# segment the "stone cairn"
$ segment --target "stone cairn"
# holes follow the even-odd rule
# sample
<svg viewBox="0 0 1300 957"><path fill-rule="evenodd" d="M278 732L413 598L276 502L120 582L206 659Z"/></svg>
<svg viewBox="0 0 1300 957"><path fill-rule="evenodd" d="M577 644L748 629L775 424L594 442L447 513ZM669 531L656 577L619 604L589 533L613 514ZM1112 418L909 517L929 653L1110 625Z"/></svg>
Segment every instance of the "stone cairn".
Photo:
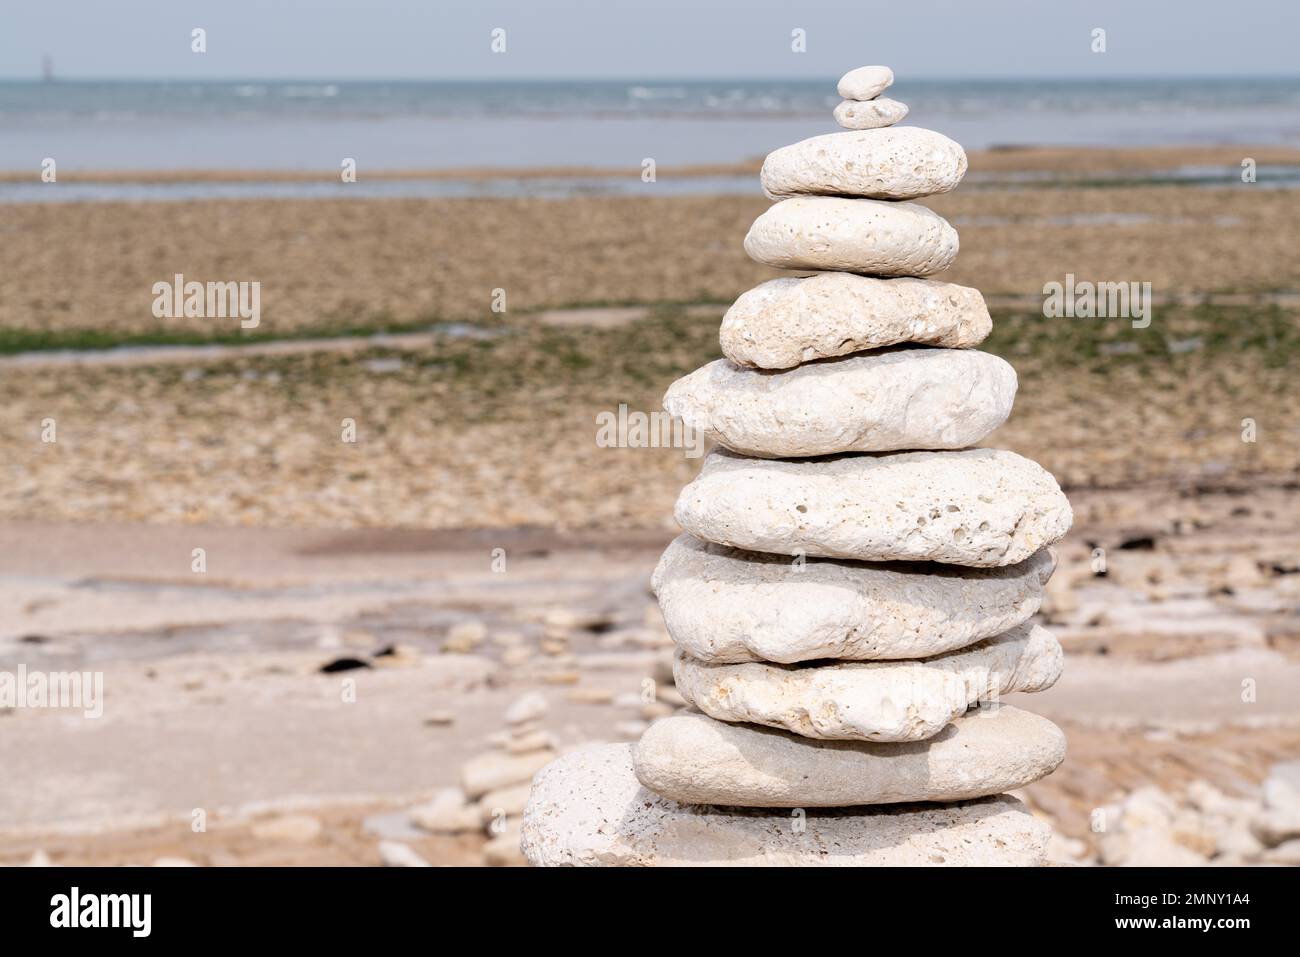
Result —
<svg viewBox="0 0 1300 957"><path fill-rule="evenodd" d="M673 677L691 709L654 722L635 745L592 745L568 753L538 773L523 817L522 850L532 864L783 864L787 865L1042 864L1051 831L1008 792L1050 774L1064 758L1064 734L1048 720L999 702L1000 694L1047 689L1060 675L1063 651L1050 633L1032 622L1056 561L1048 547L1069 530L1071 509L1053 477L1037 464L1006 450L971 448L1008 418L1017 386L1015 371L1002 359L974 349L991 331L990 315L978 290L923 278L948 268L958 250L957 233L945 219L910 200L955 189L968 167L960 145L929 129L893 127L908 108L879 96L894 80L889 68L871 65L843 76L835 118L849 130L815 137L770 153L761 171L764 192L776 202L751 227L744 248L758 263L816 274L768 281L741 296L722 319L722 358L682 378L667 391L664 408L719 444L678 499L674 515L685 531L665 552L651 581L676 647Z"/></svg>

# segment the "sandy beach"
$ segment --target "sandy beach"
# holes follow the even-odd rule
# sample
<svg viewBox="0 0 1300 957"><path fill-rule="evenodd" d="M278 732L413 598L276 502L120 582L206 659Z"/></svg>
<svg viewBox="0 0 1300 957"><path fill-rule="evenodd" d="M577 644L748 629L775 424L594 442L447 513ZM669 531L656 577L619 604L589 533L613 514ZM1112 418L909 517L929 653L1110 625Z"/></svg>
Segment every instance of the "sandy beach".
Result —
<svg viewBox="0 0 1300 957"><path fill-rule="evenodd" d="M434 834L411 825L408 812L451 785L524 691L540 690L552 704L545 725L562 743L631 738L673 703L665 668L671 646L646 585L657 554L674 532L672 501L700 464L679 448L600 448L596 416L620 406L652 413L672 380L718 355L717 322L735 296L775 273L746 259L739 241L767 200L754 196L28 203L2 207L0 254L0 596L0 657L32 667L101 669L108 690L101 722L24 709L0 711L0 757L28 775L0 804L0 863L54 863L379 864L381 841L405 842L432 863L509 863L484 849L490 833ZM1300 418L1293 395L1300 354L1299 190L1165 181L1165 170L1199 163L1236 178L1241 149L1003 150L972 155L972 188L925 201L961 230L961 255L943 278L982 289L995 319L986 349L1015 363L1021 389L1012 419L984 442L1039 460L1069 492L1076 516L1043 617L1068 651L1067 679L1031 704L1067 730L1067 765L1021 795L1058 831L1056 860L1078 863L1286 863L1214 822L1216 794L1256 814L1269 768L1300 753L1297 561ZM240 331L237 320L153 318L151 286L180 272L187 278L262 281L260 326ZM1152 323L1044 317L1043 284L1076 277L1152 283ZM1154 787L1179 821L1173 847L1094 833L1093 810L1151 797ZM1258 162L1296 163L1294 151L1259 149ZM339 705L339 681L357 677L358 702ZM193 548L206 549L208 572L191 571ZM212 824L200 834L188 825L197 806ZM748 164L693 175L753 174ZM504 575L490 568L496 548L509 557ZM650 678L659 708L636 697ZM1249 704L1239 694L1247 678L1261 689ZM344 657L360 663L338 675L327 668Z"/></svg>

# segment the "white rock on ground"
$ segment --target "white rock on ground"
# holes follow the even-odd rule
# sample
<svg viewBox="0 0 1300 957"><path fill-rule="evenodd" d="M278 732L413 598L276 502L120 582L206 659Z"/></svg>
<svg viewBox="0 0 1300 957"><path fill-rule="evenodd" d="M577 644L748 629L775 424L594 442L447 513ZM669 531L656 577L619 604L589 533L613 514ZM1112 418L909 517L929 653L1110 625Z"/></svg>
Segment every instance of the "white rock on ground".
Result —
<svg viewBox="0 0 1300 957"><path fill-rule="evenodd" d="M487 841L482 850L485 864L489 866L521 866L527 863L520 846L521 838L521 823L516 820L504 830Z"/></svg>
<svg viewBox="0 0 1300 957"><path fill-rule="evenodd" d="M735 809L677 804L641 787L634 774L629 744L602 744L578 748L545 768L538 776L523 821L521 844L529 863L540 866L1032 866L1043 864L1051 827L1033 817L1018 800L1004 795L960 804L812 810L800 814L785 810Z"/></svg>
<svg viewBox="0 0 1300 957"><path fill-rule="evenodd" d="M1012 629L1037 613L1056 562L1048 548L1015 565L984 569L926 563L868 563L810 558L797 565L787 556L733 549L684 534L669 544L650 581L675 644L697 659L722 663L765 661L789 663L819 659L888 660L924 658L961 648Z"/></svg>
<svg viewBox="0 0 1300 957"><path fill-rule="evenodd" d="M1016 564L1065 535L1073 518L1069 504L1052 476L1032 461L1008 451L991 449L851 455L803 461L748 458L723 449L710 452L696 478L682 490L675 507L677 523L696 537L734 547L775 553L875 561L932 561L982 567Z"/></svg>
<svg viewBox="0 0 1300 957"><path fill-rule="evenodd" d="M1272 767L1263 787L1264 807L1251 819L1250 826L1255 836L1266 845L1270 847L1278 846L1300 837L1300 761L1278 763Z"/></svg>
<svg viewBox="0 0 1300 957"><path fill-rule="evenodd" d="M489 792L514 785L528 782L539 769L555 757L554 750L546 749L517 755L498 751L487 752L469 760L461 767L461 786L469 799L478 799Z"/></svg>
<svg viewBox="0 0 1300 957"><path fill-rule="evenodd" d="M842 76L837 85L837 93L845 99L856 100L871 100L893 84L894 74L890 67L878 65L870 65L857 68L848 72Z"/></svg>
<svg viewBox="0 0 1300 957"><path fill-rule="evenodd" d="M549 704L545 696L538 692L528 692L517 699L508 707L505 713L505 721L511 725L519 725L537 721L546 715L549 710Z"/></svg>
<svg viewBox="0 0 1300 957"><path fill-rule="evenodd" d="M455 834L472 832L480 829L482 825L479 808L470 803L462 789L453 787L442 789L427 803L413 808L408 812L411 822L419 828L435 833Z"/></svg>
<svg viewBox="0 0 1300 957"><path fill-rule="evenodd" d="M924 277L947 269L958 253L959 243L957 231L942 217L923 206L912 203L825 196L801 196L777 202L754 221L743 243L747 254L757 262L781 268L846 271L871 275Z"/></svg>
<svg viewBox="0 0 1300 957"><path fill-rule="evenodd" d="M888 127L900 122L908 115L909 110L908 105L883 96L867 101L844 100L834 110L834 118L841 127L852 130L864 130Z"/></svg>
<svg viewBox="0 0 1300 957"><path fill-rule="evenodd" d="M1052 686L1060 675L1063 655L1059 643L1045 628L1027 623L1007 633L964 649L923 661L879 662L837 662L804 666L761 663L709 664L678 651L675 664L676 686L686 700L713 719L731 722L747 722L782 729L807 738L887 742L916 741L933 737L950 721L982 702L997 701L1003 693L1040 691Z"/></svg>
<svg viewBox="0 0 1300 957"><path fill-rule="evenodd" d="M906 342L953 348L976 347L991 332L992 322L982 294L970 287L916 278L881 279L848 273L829 272L806 278L786 277L765 282L740 296L723 317L719 338L724 355L740 366L774 369L790 368L803 363Z"/></svg>
<svg viewBox="0 0 1300 957"><path fill-rule="evenodd" d="M381 841L378 846L378 850L382 864L388 867L431 867L432 865L410 846L399 842L391 841Z"/></svg>
<svg viewBox="0 0 1300 957"><path fill-rule="evenodd" d="M481 824L488 825L496 819L504 817L508 819L517 818L522 812L526 804L531 786L531 780L522 783L501 788L491 791L481 797L477 806Z"/></svg>
<svg viewBox="0 0 1300 957"><path fill-rule="evenodd" d="M750 807L847 807L872 804L955 801L1003 793L1049 775L1065 757L1065 738L1059 728L1045 718L1005 705L988 710L978 709L954 720L939 735L922 742L890 743L814 740L772 729L717 721L702 714L686 713L662 719L651 726L633 748L636 776L649 790L679 803Z"/></svg>
<svg viewBox="0 0 1300 957"><path fill-rule="evenodd" d="M323 832L323 824L318 818L303 814L286 814L258 822L252 825L251 832L254 837L260 840L300 843L311 843Z"/></svg>
<svg viewBox="0 0 1300 957"><path fill-rule="evenodd" d="M760 177L764 193L775 200L802 195L861 197L885 200L908 200L951 191L959 184L967 169L967 158L960 144L937 132L917 127L892 127L822 134L772 151L764 162Z"/></svg>
<svg viewBox="0 0 1300 957"><path fill-rule="evenodd" d="M810 457L845 452L967 448L983 439L1008 419L1018 386L1014 369L1000 357L974 350L933 349L924 347L896 347L889 350L826 360L779 371L744 369L725 359L716 360L673 382L662 401L666 412L736 452L763 457Z"/></svg>

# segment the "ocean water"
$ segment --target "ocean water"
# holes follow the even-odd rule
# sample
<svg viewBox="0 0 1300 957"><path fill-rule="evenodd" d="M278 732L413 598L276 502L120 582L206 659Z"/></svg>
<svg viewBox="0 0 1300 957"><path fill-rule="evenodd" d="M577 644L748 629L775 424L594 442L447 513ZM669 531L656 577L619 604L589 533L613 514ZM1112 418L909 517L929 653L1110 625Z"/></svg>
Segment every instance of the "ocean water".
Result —
<svg viewBox="0 0 1300 957"><path fill-rule="evenodd" d="M661 165L724 163L762 156L775 146L836 129L830 114L837 101L832 80L817 81L500 82L496 83L340 81L118 82L0 82L0 171L32 171L35 186L43 158L54 157L61 170L338 170L343 157L355 158L362 183L366 170L585 166L638 168L645 157ZM889 92L912 108L906 123L940 130L970 149L1017 145L1300 144L1300 77L1287 78L1078 81L1050 80L901 81ZM397 184L384 187L410 195L421 189L454 195L459 186ZM0 198L28 192L27 184L3 184ZM546 192L546 183L523 184L522 190ZM228 192L255 186L224 184Z"/></svg>

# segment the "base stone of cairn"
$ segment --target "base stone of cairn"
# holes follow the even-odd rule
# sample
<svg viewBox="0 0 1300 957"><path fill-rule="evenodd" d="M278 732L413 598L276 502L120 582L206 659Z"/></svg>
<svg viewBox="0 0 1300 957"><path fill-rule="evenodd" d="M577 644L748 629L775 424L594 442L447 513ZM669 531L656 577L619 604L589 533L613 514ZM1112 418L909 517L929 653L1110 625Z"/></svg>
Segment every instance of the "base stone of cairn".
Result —
<svg viewBox="0 0 1300 957"><path fill-rule="evenodd" d="M722 358L680 379L667 391L665 409L718 444L678 499L674 515L684 531L661 558L651 582L675 644L674 679L688 709L655 722L634 745L591 745L568 753L537 773L522 821L521 850L536 865L1040 865L1051 830L1007 793L1050 774L1065 757L1064 734L1049 720L999 702L1004 693L1043 691L1059 678L1063 655L1055 637L1033 622L1056 562L1049 548L1071 526L1071 509L1054 478L1034 462L1006 450L973 448L1009 416L1018 381L1007 362L976 350L992 324L979 291L925 278L946 268L958 252L958 234L943 218L910 200L955 189L968 167L962 147L934 131L894 127L908 108L879 96L893 81L892 70L874 65L844 75L835 117L847 131L819 136L771 153L762 167L762 189L776 203L753 223L744 247L756 262L818 274L771 280L742 295L722 319Z"/></svg>
<svg viewBox="0 0 1300 957"><path fill-rule="evenodd" d="M540 866L952 866L1030 866L1042 863L1051 834L1050 826L1034 817L1018 799L1005 795L952 804L912 804L847 809L771 810L682 804L656 794L638 781L629 744L600 744L577 748L538 773L524 816L521 847L530 863Z"/></svg>

